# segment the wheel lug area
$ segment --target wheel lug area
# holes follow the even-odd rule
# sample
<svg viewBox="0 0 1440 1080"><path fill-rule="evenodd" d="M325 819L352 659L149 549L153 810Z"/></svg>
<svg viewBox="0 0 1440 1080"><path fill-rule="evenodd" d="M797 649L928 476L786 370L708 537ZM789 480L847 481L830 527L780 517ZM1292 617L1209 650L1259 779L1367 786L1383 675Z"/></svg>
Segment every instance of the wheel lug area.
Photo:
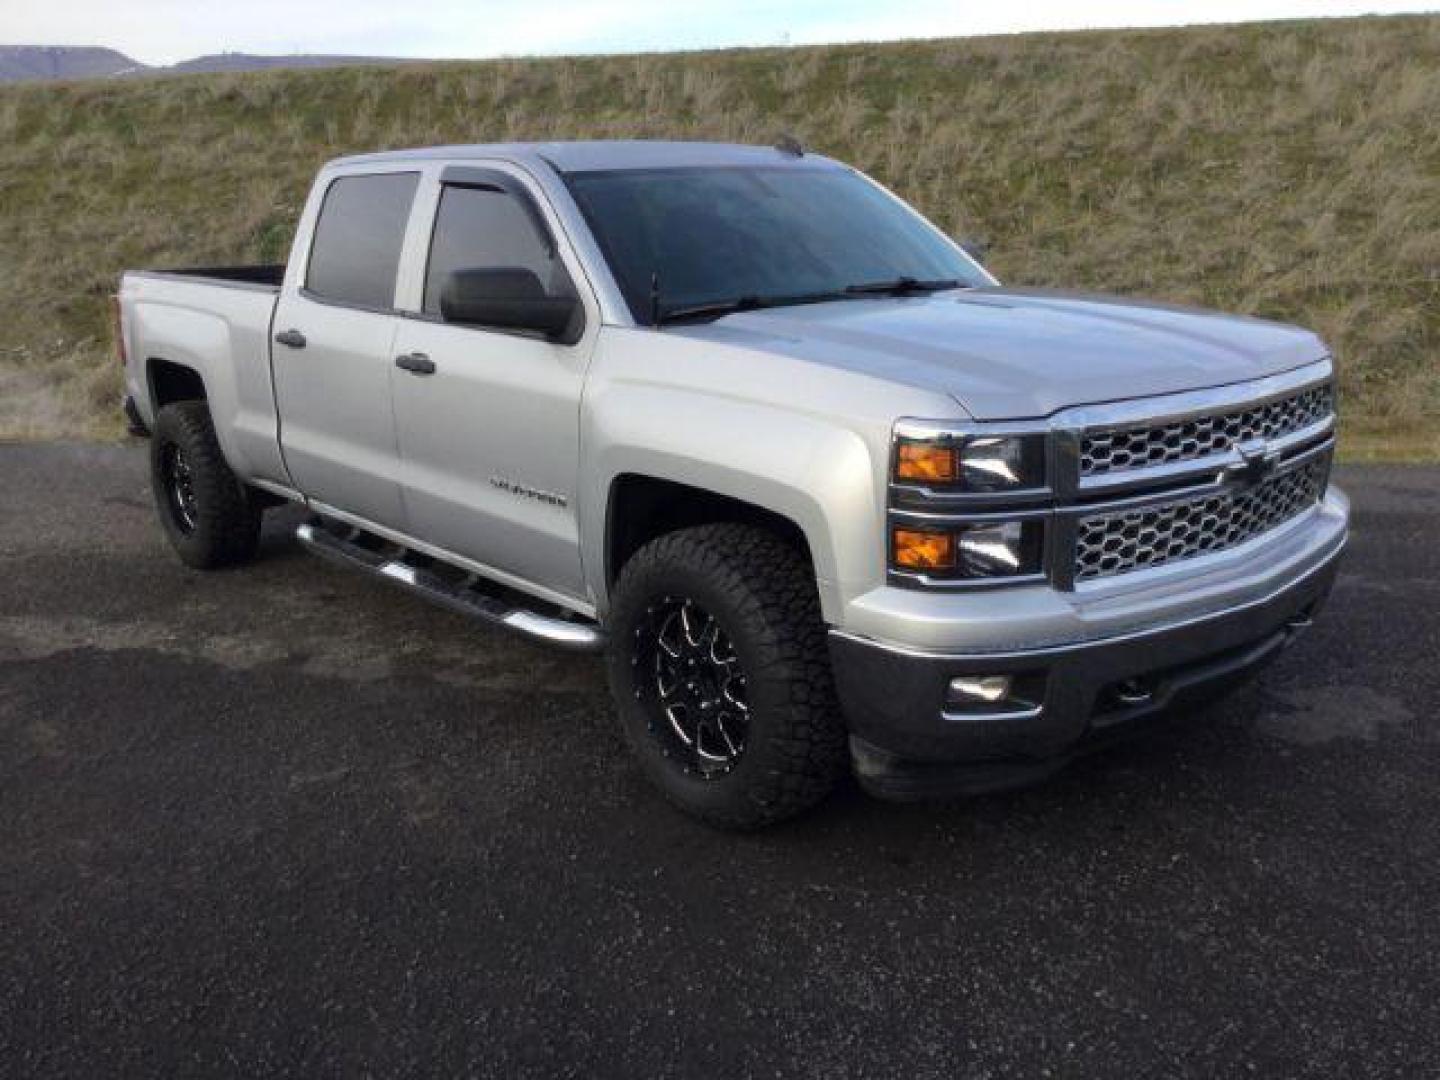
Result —
<svg viewBox="0 0 1440 1080"><path fill-rule="evenodd" d="M650 730L665 752L686 772L712 779L729 773L746 747L749 722L735 649L715 618L691 600L668 596L648 609L636 645L639 661L636 671L653 670L653 682L646 697L655 711ZM741 687L738 699L733 692Z"/></svg>

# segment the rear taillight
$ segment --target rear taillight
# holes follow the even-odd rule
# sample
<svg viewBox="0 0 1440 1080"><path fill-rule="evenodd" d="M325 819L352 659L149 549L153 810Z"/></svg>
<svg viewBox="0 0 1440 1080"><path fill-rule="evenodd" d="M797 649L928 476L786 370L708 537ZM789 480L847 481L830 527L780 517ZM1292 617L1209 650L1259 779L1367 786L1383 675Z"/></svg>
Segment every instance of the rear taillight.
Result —
<svg viewBox="0 0 1440 1080"><path fill-rule="evenodd" d="M109 299L111 328L116 359L123 368L126 364L127 360L120 301L118 295L112 294Z"/></svg>

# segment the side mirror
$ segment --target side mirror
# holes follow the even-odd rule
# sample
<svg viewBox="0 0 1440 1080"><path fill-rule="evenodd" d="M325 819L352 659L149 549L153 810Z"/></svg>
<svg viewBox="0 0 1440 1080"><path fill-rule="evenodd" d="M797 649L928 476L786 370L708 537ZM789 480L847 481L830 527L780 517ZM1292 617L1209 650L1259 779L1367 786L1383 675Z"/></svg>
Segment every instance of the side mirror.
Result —
<svg viewBox="0 0 1440 1080"><path fill-rule="evenodd" d="M448 322L542 333L548 340L570 344L579 339L581 305L576 297L547 295L539 278L531 270L515 267L461 268L447 275L442 284L440 300L441 316Z"/></svg>
<svg viewBox="0 0 1440 1080"><path fill-rule="evenodd" d="M971 239L960 240L960 246L964 252L977 262L983 264L991 247L985 240Z"/></svg>

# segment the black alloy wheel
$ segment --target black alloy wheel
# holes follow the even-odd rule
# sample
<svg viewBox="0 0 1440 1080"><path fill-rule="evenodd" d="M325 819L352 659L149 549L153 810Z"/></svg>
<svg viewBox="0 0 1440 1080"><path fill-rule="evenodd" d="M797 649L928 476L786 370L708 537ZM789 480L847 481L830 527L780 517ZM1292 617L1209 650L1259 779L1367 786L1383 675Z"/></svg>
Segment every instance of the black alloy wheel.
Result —
<svg viewBox="0 0 1440 1080"><path fill-rule="evenodd" d="M637 668L635 684L651 697L650 733L659 743L665 756L685 773L712 780L731 772L744 753L750 724L745 675L736 650L715 616L691 599L668 596L647 609L646 617L637 628L632 662Z"/></svg>
<svg viewBox="0 0 1440 1080"><path fill-rule="evenodd" d="M194 477L189 463L182 448L176 444L167 444L162 449L160 466L162 483L167 496L168 506L176 528L185 534L193 533L198 523L198 510L194 487Z"/></svg>

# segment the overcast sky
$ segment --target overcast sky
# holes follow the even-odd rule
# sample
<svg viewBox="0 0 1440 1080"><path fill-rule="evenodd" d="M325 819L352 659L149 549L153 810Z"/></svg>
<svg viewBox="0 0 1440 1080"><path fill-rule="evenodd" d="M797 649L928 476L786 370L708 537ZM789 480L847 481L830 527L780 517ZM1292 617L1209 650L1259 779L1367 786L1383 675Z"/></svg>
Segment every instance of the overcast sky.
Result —
<svg viewBox="0 0 1440 1080"><path fill-rule="evenodd" d="M789 3L758 0L465 0L234 0L220 5L209 0L0 0L0 44L101 45L115 48L145 63L160 64L219 51L339 53L437 58L660 50L968 35L1044 29L1157 25L1436 10L1440 0L1055 0L799 0Z"/></svg>

